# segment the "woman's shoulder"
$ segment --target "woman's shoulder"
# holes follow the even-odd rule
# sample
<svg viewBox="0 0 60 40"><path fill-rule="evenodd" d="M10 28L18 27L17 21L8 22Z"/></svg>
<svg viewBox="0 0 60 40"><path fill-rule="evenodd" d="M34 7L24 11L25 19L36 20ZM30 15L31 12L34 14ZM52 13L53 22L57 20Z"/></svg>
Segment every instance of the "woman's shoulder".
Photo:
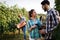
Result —
<svg viewBox="0 0 60 40"><path fill-rule="evenodd" d="M36 17L37 21L41 21L39 20L41 19L37 18Z"/></svg>
<svg viewBox="0 0 60 40"><path fill-rule="evenodd" d="M28 22L31 22L31 19L29 19Z"/></svg>

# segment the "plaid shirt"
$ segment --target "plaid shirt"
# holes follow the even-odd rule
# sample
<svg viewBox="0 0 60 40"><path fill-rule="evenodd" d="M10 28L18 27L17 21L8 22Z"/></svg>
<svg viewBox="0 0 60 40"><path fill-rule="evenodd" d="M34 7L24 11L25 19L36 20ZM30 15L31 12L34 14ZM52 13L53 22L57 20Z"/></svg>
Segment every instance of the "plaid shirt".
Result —
<svg viewBox="0 0 60 40"><path fill-rule="evenodd" d="M58 19L57 21L56 13L54 9L49 9L47 12L46 23L46 32L48 32L55 29L57 24L58 24Z"/></svg>

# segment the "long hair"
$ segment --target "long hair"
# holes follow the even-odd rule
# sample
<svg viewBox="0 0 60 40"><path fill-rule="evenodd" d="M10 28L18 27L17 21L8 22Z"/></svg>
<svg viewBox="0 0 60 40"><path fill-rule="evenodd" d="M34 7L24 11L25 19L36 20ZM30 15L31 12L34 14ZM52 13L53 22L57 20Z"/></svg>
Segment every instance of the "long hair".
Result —
<svg viewBox="0 0 60 40"><path fill-rule="evenodd" d="M34 9L31 9L29 12L29 20L31 18L33 13Z"/></svg>

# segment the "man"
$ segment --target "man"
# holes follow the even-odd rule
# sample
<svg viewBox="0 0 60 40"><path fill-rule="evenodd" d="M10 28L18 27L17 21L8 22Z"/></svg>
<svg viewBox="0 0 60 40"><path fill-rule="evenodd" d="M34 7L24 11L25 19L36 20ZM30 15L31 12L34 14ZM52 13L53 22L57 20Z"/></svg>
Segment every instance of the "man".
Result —
<svg viewBox="0 0 60 40"><path fill-rule="evenodd" d="M21 28L24 34L24 40L26 40L26 21L25 17L22 16L22 14L19 14L18 17L20 18L20 22L18 27L17 25L18 30L20 27L20 30Z"/></svg>
<svg viewBox="0 0 60 40"><path fill-rule="evenodd" d="M46 40L54 40L52 38L52 34L58 23L58 21L56 15L56 10L51 8L50 7L50 2L47 0L41 2L43 10L46 11L47 11L46 24L46 32L47 36L46 34Z"/></svg>

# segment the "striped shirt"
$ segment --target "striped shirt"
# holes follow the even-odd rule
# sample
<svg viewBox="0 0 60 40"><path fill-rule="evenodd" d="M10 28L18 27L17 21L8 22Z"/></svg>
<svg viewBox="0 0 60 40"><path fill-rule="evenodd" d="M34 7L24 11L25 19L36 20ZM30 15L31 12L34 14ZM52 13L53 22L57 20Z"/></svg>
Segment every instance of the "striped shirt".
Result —
<svg viewBox="0 0 60 40"><path fill-rule="evenodd" d="M55 9L49 9L47 12L46 23L46 32L48 32L55 29L57 24L58 24L58 21L56 15Z"/></svg>

